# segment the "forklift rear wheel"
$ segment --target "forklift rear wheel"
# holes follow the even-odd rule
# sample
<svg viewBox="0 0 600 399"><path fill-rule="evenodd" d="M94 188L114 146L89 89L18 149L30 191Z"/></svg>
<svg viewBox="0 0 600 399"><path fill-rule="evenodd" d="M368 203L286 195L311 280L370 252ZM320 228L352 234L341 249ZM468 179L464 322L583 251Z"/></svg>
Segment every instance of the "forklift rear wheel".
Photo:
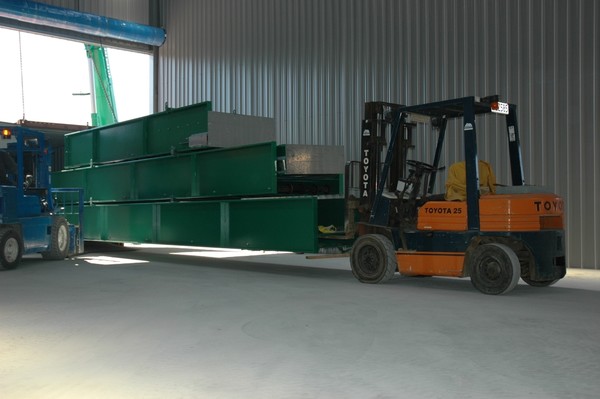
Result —
<svg viewBox="0 0 600 399"><path fill-rule="evenodd" d="M43 259L58 260L65 259L68 254L69 244L69 234L67 221L62 217L55 217L52 222L51 231L50 246L48 251L42 253Z"/></svg>
<svg viewBox="0 0 600 399"><path fill-rule="evenodd" d="M507 293L515 288L520 277L520 263L516 254L511 248L503 244L495 243L490 243L481 245L475 249L470 258L469 265L470 275L473 286L483 293L491 295L497 295Z"/></svg>
<svg viewBox="0 0 600 399"><path fill-rule="evenodd" d="M355 242L351 251L350 261L353 275L361 282L366 283L381 283L390 280L393 276L397 269L397 264L394 247L388 238L379 234L367 234L359 237Z"/></svg>
<svg viewBox="0 0 600 399"><path fill-rule="evenodd" d="M15 230L11 228L0 229L0 269L4 269L6 270L13 269L17 267L22 257L22 249L23 247L22 240L19 233Z"/></svg>

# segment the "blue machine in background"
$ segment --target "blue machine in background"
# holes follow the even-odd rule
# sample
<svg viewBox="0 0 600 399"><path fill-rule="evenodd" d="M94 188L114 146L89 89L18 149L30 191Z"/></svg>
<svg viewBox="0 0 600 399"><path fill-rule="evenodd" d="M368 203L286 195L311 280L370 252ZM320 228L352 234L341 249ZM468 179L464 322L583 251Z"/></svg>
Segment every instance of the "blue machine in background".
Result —
<svg viewBox="0 0 600 399"><path fill-rule="evenodd" d="M43 133L38 131L18 126L0 126L0 269L15 269L24 254L39 253L46 259L63 259L68 256L83 252L83 189L52 189L50 182L51 160L49 147Z"/></svg>

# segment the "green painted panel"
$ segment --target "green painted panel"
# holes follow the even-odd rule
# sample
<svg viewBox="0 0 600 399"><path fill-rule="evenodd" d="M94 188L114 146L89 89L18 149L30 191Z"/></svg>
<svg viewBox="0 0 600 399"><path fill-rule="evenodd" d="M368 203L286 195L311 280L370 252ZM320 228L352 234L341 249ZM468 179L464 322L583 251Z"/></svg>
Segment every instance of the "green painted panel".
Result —
<svg viewBox="0 0 600 399"><path fill-rule="evenodd" d="M299 197L295 198L282 198L247 200L229 202L229 241L223 246L230 246L234 248L257 249L266 249L297 252L317 252L318 248L317 235L317 199L313 197Z"/></svg>
<svg viewBox="0 0 600 399"><path fill-rule="evenodd" d="M275 167L276 157L276 144L272 142L241 147L208 151L197 153L198 195L202 197L237 195L261 195L277 193L277 176Z"/></svg>
<svg viewBox="0 0 600 399"><path fill-rule="evenodd" d="M51 174L52 187L63 188L75 187L84 188L86 185L86 169L80 169L76 170L71 170L65 171L55 172ZM84 191L84 196L87 200L89 197Z"/></svg>
<svg viewBox="0 0 600 399"><path fill-rule="evenodd" d="M109 240L118 241L125 241L130 240L134 242L148 243L155 242L155 232L154 207L150 206L144 206L140 204L132 204L126 208L116 205L111 208L111 211L106 213L107 235Z"/></svg>
<svg viewBox="0 0 600 399"><path fill-rule="evenodd" d="M107 240L107 234L102 233L107 231L106 223L104 214L105 215L107 207L105 206L101 206L97 207L93 206L86 206L84 209L84 239L91 240Z"/></svg>
<svg viewBox="0 0 600 399"><path fill-rule="evenodd" d="M90 165L90 159L95 164L171 153L174 150L188 150L188 136L197 133L206 132L208 128L208 113L212 108L210 101L170 110L136 119L65 135L65 165L67 169Z"/></svg>
<svg viewBox="0 0 600 399"><path fill-rule="evenodd" d="M64 135L65 153L65 160L64 161L65 167L84 166L90 165L94 158L94 137L95 133L93 129Z"/></svg>
<svg viewBox="0 0 600 399"><path fill-rule="evenodd" d="M160 228L157 234L157 241L164 244L185 245L191 245L215 247L220 247L220 202L204 202L178 203L160 204Z"/></svg>
<svg viewBox="0 0 600 399"><path fill-rule="evenodd" d="M136 167L135 182L131 181L131 185L137 190L136 199L142 199L177 198L183 198L192 196L191 190L194 173L191 162L193 155L180 156L151 159L129 164Z"/></svg>
<svg viewBox="0 0 600 399"><path fill-rule="evenodd" d="M142 203L113 205L105 204L86 206L84 235L87 240L97 240L203 246L302 252L314 252L318 251L317 232L317 199L314 197L250 199L222 201L205 201L162 203Z"/></svg>
<svg viewBox="0 0 600 399"><path fill-rule="evenodd" d="M275 168L276 146L273 142L240 147L212 150L198 150L161 157L147 158L131 161L114 163L78 169L71 169L51 174L56 187L83 187L86 200L113 202L150 200L180 198L196 198L256 196L272 195L277 193L277 176Z"/></svg>
<svg viewBox="0 0 600 399"><path fill-rule="evenodd" d="M97 151L95 159L95 163L101 163L142 157L146 155L144 146L145 138L144 120L137 119L126 123L106 126L97 129L97 135L98 139L95 144Z"/></svg>
<svg viewBox="0 0 600 399"><path fill-rule="evenodd" d="M84 187L85 196L89 201L90 197L94 201L125 201L135 199L132 189L132 180L134 172L134 165L130 164L114 164L108 166L88 168L85 169L86 183Z"/></svg>
<svg viewBox="0 0 600 399"><path fill-rule="evenodd" d="M100 240L122 242L131 242L148 243L155 242L155 206L152 204L129 204L124 206L118 205L110 205L86 206L84 213L85 224L84 227L84 238L90 240Z"/></svg>
<svg viewBox="0 0 600 399"><path fill-rule="evenodd" d="M210 101L181 108L172 109L159 114L155 114L147 118L148 128L149 133L147 144L148 145L147 152L150 154L157 154L169 152L171 148L180 149L188 147L188 137L193 134L207 132L208 130L208 113L212 107Z"/></svg>

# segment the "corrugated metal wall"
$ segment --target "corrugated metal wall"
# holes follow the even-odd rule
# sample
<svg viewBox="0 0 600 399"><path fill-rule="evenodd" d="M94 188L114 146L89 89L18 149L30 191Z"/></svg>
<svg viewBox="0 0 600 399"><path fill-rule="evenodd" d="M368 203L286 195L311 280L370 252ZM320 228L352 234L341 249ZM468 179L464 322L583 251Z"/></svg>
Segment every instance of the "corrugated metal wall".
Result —
<svg viewBox="0 0 600 399"><path fill-rule="evenodd" d="M569 264L575 267L600 267L600 53L600 2L592 0L176 0L162 0L161 5L162 21L169 37L159 52L159 103L175 107L211 99L215 110L272 117L276 119L280 143L338 144L346 146L347 159L358 159L360 126L363 102L373 100L412 104L468 95L498 94L506 100L518 104L526 178L528 183L547 186L564 197L567 203ZM500 181L509 182L506 142L504 138L502 120L478 124L480 157L493 162ZM449 139L443 162L448 165L461 156L463 144ZM432 156L433 147L420 145L423 149L425 158Z"/></svg>

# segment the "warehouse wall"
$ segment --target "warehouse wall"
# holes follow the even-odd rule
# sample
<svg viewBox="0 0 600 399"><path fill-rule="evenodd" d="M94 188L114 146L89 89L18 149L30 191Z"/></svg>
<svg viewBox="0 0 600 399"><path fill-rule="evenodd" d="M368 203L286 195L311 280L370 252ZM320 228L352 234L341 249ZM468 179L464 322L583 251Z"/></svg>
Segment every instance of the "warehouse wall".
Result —
<svg viewBox="0 0 600 399"><path fill-rule="evenodd" d="M499 94L503 98L518 105L525 173L527 183L546 186L565 197L567 205L569 264L574 267L600 268L600 130L600 29L595 22L600 21L600 2L590 0L362 0L162 0L161 5L162 22L168 33L167 43L159 50L159 103L177 107L211 99L215 110L272 117L276 119L279 143L339 144L345 146L347 159L358 159L360 126L363 102L373 100L412 104L469 95ZM509 182L506 141L501 120L478 123L480 157L492 161L501 182ZM459 135L449 135L443 161L447 166L463 154ZM433 151L429 137L419 140L415 157L431 158Z"/></svg>

